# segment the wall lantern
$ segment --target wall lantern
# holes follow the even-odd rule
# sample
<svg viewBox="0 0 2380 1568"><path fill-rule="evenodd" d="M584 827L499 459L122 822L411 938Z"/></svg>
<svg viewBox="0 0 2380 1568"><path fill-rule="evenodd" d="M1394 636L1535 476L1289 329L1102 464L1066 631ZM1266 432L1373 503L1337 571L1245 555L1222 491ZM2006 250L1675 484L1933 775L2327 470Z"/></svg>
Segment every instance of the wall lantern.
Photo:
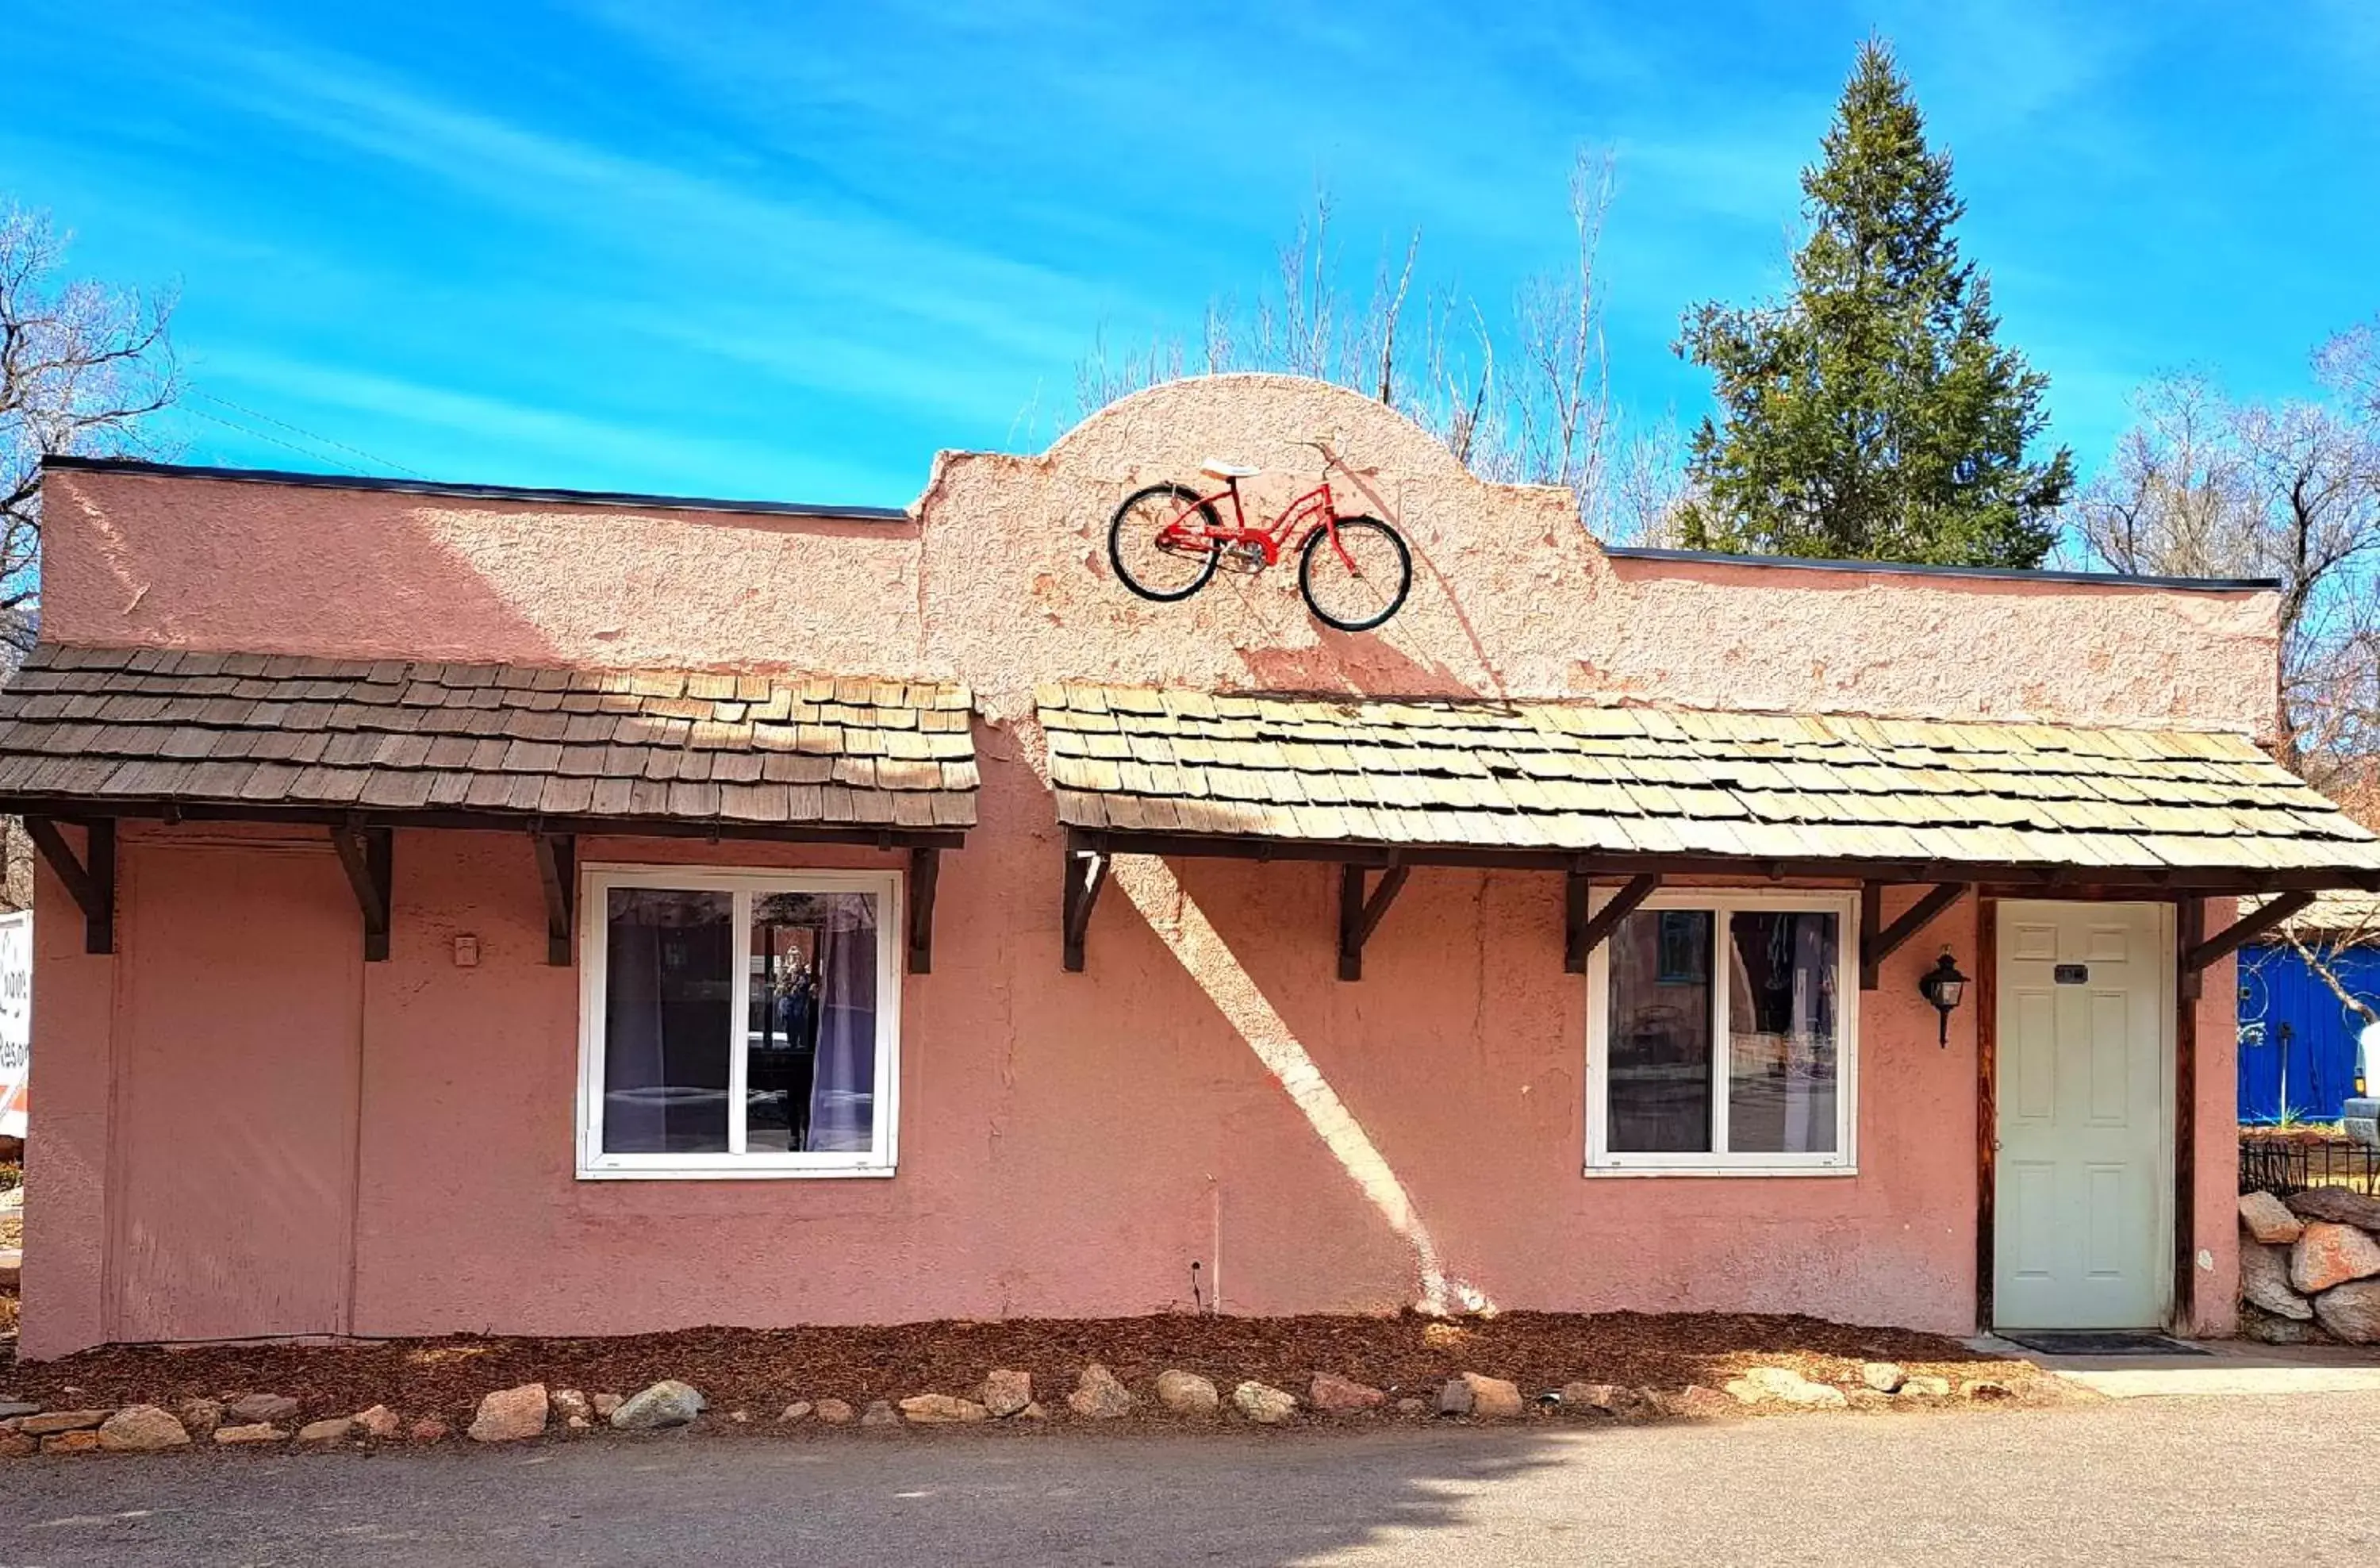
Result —
<svg viewBox="0 0 2380 1568"><path fill-rule="evenodd" d="M1940 1046L1948 1048L1948 1023L1950 1014L1961 1003L1969 978L1959 969L1950 954L1946 950L1934 968L1922 977L1919 982L1919 990L1924 998L1938 1011L1940 1024Z"/></svg>

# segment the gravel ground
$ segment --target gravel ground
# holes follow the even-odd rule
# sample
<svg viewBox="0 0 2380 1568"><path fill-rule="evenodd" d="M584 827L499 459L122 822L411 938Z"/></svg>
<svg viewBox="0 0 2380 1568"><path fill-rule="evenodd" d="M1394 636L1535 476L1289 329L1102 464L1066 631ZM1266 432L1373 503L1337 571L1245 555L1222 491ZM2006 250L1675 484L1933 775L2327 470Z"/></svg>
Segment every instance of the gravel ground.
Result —
<svg viewBox="0 0 2380 1568"><path fill-rule="evenodd" d="M103 1563L115 1568L518 1565L831 1564L846 1568L962 1562L971 1568L1146 1568L1203 1562L1257 1568L1403 1563L1439 1568L1554 1568L1597 1562L1643 1568L1840 1564L2369 1564L2380 1556L2380 1513L2362 1486L2380 1394L2337 1394L2273 1399L2161 1399L1874 1420L1848 1415L1707 1426L1388 1429L1364 1435L951 1430L753 1442L684 1433L644 1440L493 1451L454 1448L379 1454L200 1453L158 1459L31 1459L0 1471L0 1568Z"/></svg>

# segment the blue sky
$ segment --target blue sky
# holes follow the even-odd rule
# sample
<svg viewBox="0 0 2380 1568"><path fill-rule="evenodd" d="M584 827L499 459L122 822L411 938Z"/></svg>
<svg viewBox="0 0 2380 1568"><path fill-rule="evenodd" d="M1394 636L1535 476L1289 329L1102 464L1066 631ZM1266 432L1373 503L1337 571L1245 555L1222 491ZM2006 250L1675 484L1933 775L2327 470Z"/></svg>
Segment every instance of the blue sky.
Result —
<svg viewBox="0 0 2380 1568"><path fill-rule="evenodd" d="M1427 266L1500 311L1522 278L1560 261L1565 168L1582 141L1615 152L1619 187L1601 254L1614 394L1633 419L1698 416L1707 383L1669 350L1681 311L1701 298L1750 298L1777 287L1797 190L1858 39L1874 27L1894 39L1971 207L1962 237L1994 277L2006 335L2050 374L2056 432L2091 469L2124 422L2127 392L2160 370L2204 367L2247 396L2306 392L2306 353L2325 334L2379 311L2380 7L2363 4L1578 4L1502 6L663 3L104 5L87 0L8 0L6 31L44 63L15 73L0 130L0 189L75 230L75 269L125 282L179 284L177 334L195 393L163 432L183 460L896 505L915 496L937 446L1038 448L1073 414L1075 365L1098 331L1117 344L1192 329L1207 298L1257 287L1320 180L1357 273L1418 224Z"/></svg>

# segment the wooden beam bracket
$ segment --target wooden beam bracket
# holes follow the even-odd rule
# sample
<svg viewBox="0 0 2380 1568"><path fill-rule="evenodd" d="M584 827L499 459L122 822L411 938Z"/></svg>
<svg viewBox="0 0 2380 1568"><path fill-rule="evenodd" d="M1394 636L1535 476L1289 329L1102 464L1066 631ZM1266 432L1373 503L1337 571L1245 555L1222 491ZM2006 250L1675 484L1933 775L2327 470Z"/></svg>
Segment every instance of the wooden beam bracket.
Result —
<svg viewBox="0 0 2380 1568"><path fill-rule="evenodd" d="M546 909L548 925L548 965L567 967L574 963L577 886L575 834L538 831L531 834Z"/></svg>
<svg viewBox="0 0 2380 1568"><path fill-rule="evenodd" d="M1062 966L1066 972L1082 972L1085 967L1085 937L1090 915L1106 881L1110 857L1104 853L1070 843L1065 852L1062 904Z"/></svg>
<svg viewBox="0 0 2380 1568"><path fill-rule="evenodd" d="M1657 873L1639 874L1621 886L1601 909L1589 916L1590 886L1586 873L1573 869L1566 876L1565 970L1583 974L1594 951L1661 885L1662 878Z"/></svg>
<svg viewBox="0 0 2380 1568"><path fill-rule="evenodd" d="M1338 967L1339 979L1351 982L1362 978L1362 955L1365 945L1410 875L1410 868L1399 862L1387 867L1377 886L1366 892L1366 870L1359 864L1342 864Z"/></svg>
<svg viewBox="0 0 2380 1568"><path fill-rule="evenodd" d="M2254 912L2242 916L2222 931L2184 947L2183 968L2193 976L2251 942L2283 924L2314 902L2317 895L2313 892L2301 890L2276 895Z"/></svg>
<svg viewBox="0 0 2380 1568"><path fill-rule="evenodd" d="M1863 991L1878 990L1881 966L1887 959L1969 892L1972 884L1961 882L1942 882L1933 888L1887 927L1881 924L1881 890L1877 883L1863 884L1860 962L1860 985Z"/></svg>
<svg viewBox="0 0 2380 1568"><path fill-rule="evenodd" d="M393 829L348 824L331 828L331 838L357 897L362 917L364 957L367 962L384 962L389 958L392 901Z"/></svg>
<svg viewBox="0 0 2380 1568"><path fill-rule="evenodd" d="M906 972L918 975L930 974L934 916L939 873L939 849L921 846L909 850L906 919Z"/></svg>
<svg viewBox="0 0 2380 1568"><path fill-rule="evenodd" d="M115 822L110 817L85 821L85 851L79 858L53 819L29 815L23 820L31 843L83 913L85 920L85 953L103 955L115 952Z"/></svg>

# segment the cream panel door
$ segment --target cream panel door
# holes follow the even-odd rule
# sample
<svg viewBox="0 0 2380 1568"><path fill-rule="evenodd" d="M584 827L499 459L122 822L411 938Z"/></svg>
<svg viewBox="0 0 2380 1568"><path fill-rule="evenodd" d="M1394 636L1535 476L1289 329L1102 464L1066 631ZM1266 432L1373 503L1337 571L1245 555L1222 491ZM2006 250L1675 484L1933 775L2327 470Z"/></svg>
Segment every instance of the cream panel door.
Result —
<svg viewBox="0 0 2380 1568"><path fill-rule="evenodd" d="M2016 1329L2127 1329L2162 1326L2169 1301L2169 1046L2171 1003L2169 911L2158 905L2003 902L1998 917L1998 1135L1994 1308L1997 1326Z"/></svg>

